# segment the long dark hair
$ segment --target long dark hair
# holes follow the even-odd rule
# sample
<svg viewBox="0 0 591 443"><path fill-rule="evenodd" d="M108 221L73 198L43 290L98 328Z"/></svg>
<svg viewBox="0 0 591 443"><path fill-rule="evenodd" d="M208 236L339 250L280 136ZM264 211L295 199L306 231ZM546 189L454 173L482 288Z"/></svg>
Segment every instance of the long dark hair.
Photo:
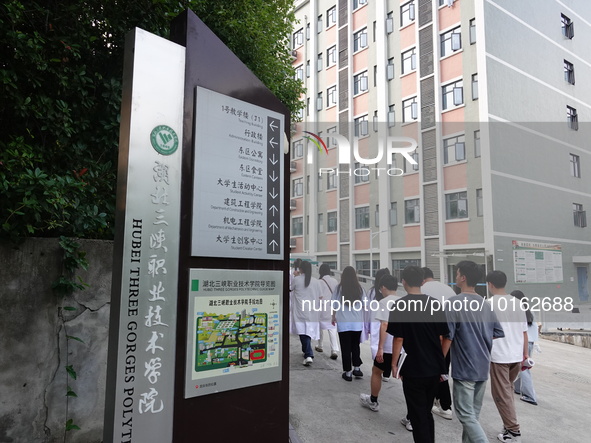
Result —
<svg viewBox="0 0 591 443"><path fill-rule="evenodd" d="M374 284L374 298L378 301L384 298L384 297L379 288L380 288L380 280L386 275L390 275L390 272L388 268L382 268L377 271L375 275Z"/></svg>
<svg viewBox="0 0 591 443"><path fill-rule="evenodd" d="M527 299L522 291L518 290L511 291L511 295L515 297L520 300L526 299L523 301L527 301ZM531 326L534 320L533 314L531 313L529 307L526 311L526 318L528 326Z"/></svg>
<svg viewBox="0 0 591 443"><path fill-rule="evenodd" d="M346 300L353 301L357 300L361 300L361 296L363 291L359 283L355 269L350 266L346 266L343 270L340 283L338 287L340 291L341 296Z"/></svg>
<svg viewBox="0 0 591 443"><path fill-rule="evenodd" d="M305 278L305 287L308 287L310 283L312 274L312 270L310 262L304 260L304 261L301 262L301 266L300 271L304 274Z"/></svg>

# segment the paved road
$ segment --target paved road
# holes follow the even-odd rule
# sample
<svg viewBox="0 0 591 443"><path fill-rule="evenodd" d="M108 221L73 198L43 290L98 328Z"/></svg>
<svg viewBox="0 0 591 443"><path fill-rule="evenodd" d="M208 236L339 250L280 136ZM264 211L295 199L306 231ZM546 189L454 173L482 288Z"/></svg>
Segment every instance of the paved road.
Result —
<svg viewBox="0 0 591 443"><path fill-rule="evenodd" d="M303 360L298 337L290 336L290 422L302 443L392 443L412 443L412 435L400 423L400 418L404 416L406 409L400 380L393 380L383 384L379 398L380 412L374 412L361 406L359 400L359 393L369 393L369 381L372 362L368 343L362 344L362 352L364 379L347 382L341 379L341 360L331 361L327 352L316 354L313 365L307 368L302 365ZM535 367L532 371L539 405L535 406L522 402L515 395L518 420L521 425L523 443L538 442L569 443L591 442L591 349L541 339L540 344L543 353L534 353ZM489 439L493 443L503 426L491 396L489 382L480 420ZM442 443L461 442L461 426L456 417L449 421L434 415L435 423L436 441Z"/></svg>

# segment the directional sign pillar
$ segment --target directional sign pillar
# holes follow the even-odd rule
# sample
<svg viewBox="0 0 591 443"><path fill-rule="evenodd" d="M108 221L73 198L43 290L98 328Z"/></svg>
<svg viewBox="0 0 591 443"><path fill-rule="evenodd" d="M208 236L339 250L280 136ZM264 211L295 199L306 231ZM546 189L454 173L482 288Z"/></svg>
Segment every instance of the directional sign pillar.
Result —
<svg viewBox="0 0 591 443"><path fill-rule="evenodd" d="M120 146L117 227L115 247L104 436L105 443L176 443L238 439L241 443L289 440L288 320L289 316L289 230L285 224L290 209L283 203L289 199L288 157L284 153L284 143L288 143L290 112L230 50L192 12L188 10L173 21L170 41L136 29L127 41Z"/></svg>

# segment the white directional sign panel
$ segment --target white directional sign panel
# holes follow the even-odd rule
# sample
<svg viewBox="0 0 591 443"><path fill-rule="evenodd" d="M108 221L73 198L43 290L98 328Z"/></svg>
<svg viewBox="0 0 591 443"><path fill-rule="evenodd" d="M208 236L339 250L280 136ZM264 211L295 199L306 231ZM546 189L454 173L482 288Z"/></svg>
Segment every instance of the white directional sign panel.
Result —
<svg viewBox="0 0 591 443"><path fill-rule="evenodd" d="M192 255L234 258L283 259L284 253L282 241L283 234L283 160L284 120L281 114L198 86L196 94L195 148L194 155L194 184L192 226Z"/></svg>

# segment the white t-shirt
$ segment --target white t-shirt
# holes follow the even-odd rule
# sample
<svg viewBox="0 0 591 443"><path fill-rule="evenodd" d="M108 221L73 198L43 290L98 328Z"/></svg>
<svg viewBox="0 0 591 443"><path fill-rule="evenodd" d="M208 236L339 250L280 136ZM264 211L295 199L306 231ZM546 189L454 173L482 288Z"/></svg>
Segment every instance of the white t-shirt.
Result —
<svg viewBox="0 0 591 443"><path fill-rule="evenodd" d="M397 300L399 300L401 297L393 295L390 295L386 297L379 301L379 308L375 312L375 317L376 321L382 322L383 321L387 322L389 320L390 310ZM392 343L393 339L392 335L387 333L385 341L382 352L392 354Z"/></svg>
<svg viewBox="0 0 591 443"><path fill-rule="evenodd" d="M523 361L524 341L524 333L528 329L525 312L521 305L520 300L510 295L494 295L489 301L494 312L503 329L505 336L494 340L491 352L491 362L496 363L514 363Z"/></svg>

